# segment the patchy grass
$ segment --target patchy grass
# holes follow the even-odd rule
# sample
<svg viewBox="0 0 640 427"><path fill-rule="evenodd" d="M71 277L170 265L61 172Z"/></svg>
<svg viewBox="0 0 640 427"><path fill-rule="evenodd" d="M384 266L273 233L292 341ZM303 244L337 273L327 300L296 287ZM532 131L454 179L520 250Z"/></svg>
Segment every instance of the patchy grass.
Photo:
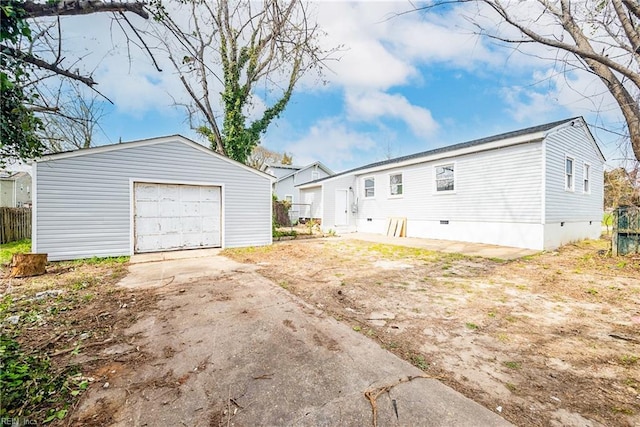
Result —
<svg viewBox="0 0 640 427"><path fill-rule="evenodd" d="M2 391L2 403L0 415L3 419L21 419L41 425L65 419L79 397L91 384L91 376L97 360L104 359L103 355L97 356L105 346L122 338L121 331L135 320L136 314L126 307L144 310L144 304L154 300L145 292L130 293L113 285L126 274L126 257L50 263L47 267L47 273L38 277L4 280L0 286L0 323L2 330L0 337L0 387Z"/></svg>
<svg viewBox="0 0 640 427"><path fill-rule="evenodd" d="M29 253L31 250L31 239L25 239L19 241L3 244L0 249L0 265L5 264L11 261L13 255L19 253Z"/></svg>

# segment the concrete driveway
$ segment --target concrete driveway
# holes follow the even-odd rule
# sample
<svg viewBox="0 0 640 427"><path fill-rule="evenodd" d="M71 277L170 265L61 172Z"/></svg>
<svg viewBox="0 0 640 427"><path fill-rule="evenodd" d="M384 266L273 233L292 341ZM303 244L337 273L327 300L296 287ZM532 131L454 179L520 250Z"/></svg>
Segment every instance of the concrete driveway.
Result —
<svg viewBox="0 0 640 427"><path fill-rule="evenodd" d="M259 274L250 266L234 262L211 251L192 251L134 258L128 275L120 284L132 290L154 288L159 295L157 307L142 315L137 323L126 332L130 343L106 348L105 352L122 352L123 364L108 369L108 386L93 386L83 399L73 422L80 424L103 424L127 426L208 425L271 426L291 425L326 426L374 426L372 405L364 393L376 394L377 426L503 426L511 425L497 415L426 375L423 371L398 358L361 334L310 306Z"/></svg>

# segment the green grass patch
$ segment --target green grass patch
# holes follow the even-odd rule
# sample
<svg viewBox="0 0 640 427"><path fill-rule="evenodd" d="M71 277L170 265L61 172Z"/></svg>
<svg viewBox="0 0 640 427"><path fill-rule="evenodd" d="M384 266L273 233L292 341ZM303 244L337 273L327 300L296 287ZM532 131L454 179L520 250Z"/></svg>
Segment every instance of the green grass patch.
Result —
<svg viewBox="0 0 640 427"><path fill-rule="evenodd" d="M504 366L510 369L520 369L521 367L521 363L513 361L507 361L503 363Z"/></svg>
<svg viewBox="0 0 640 427"><path fill-rule="evenodd" d="M19 241L3 244L0 249L0 264L5 264L11 261L13 255L19 253L31 253L31 239L25 239Z"/></svg>
<svg viewBox="0 0 640 427"><path fill-rule="evenodd" d="M70 261L71 264L76 265L95 265L108 266L122 264L126 263L130 260L130 256L120 256L118 257L94 257L85 259L81 259Z"/></svg>
<svg viewBox="0 0 640 427"><path fill-rule="evenodd" d="M29 418L40 418L45 423L64 418L74 397L87 388L88 382L78 374L78 368L74 366L57 369L53 367L49 358L46 354L29 354L21 348L18 342L8 335L2 334L0 338L0 384L3 391L0 415L3 419L20 417Z"/></svg>
<svg viewBox="0 0 640 427"><path fill-rule="evenodd" d="M612 227L613 223L614 217L613 213L604 213L602 221L602 224L603 226Z"/></svg>

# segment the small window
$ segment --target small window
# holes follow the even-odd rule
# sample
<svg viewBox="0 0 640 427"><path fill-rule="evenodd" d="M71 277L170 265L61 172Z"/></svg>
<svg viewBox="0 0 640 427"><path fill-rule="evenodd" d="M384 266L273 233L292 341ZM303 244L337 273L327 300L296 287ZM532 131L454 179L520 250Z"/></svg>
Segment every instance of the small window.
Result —
<svg viewBox="0 0 640 427"><path fill-rule="evenodd" d="M368 178L364 179L364 197L369 198L371 198L375 196L375 179L373 178Z"/></svg>
<svg viewBox="0 0 640 427"><path fill-rule="evenodd" d="M398 196L403 194L403 177L402 173L398 173L400 174L396 174L390 175L389 179L390 185L390 195L393 196Z"/></svg>
<svg viewBox="0 0 640 427"><path fill-rule="evenodd" d="M320 179L319 178L319 172L317 170L313 170L315 171L312 171L311 175L311 179L314 180Z"/></svg>
<svg viewBox="0 0 640 427"><path fill-rule="evenodd" d="M441 192L454 191L455 188L454 183L454 164L449 164L445 165L440 165L435 167L435 173L436 191Z"/></svg>
<svg viewBox="0 0 640 427"><path fill-rule="evenodd" d="M574 191L574 161L571 157L567 157L565 163L565 189L568 191Z"/></svg>
<svg viewBox="0 0 640 427"><path fill-rule="evenodd" d="M284 200L289 203L293 203L293 195L285 195L285 199Z"/></svg>
<svg viewBox="0 0 640 427"><path fill-rule="evenodd" d="M590 193L590 165L586 163L583 166L583 192L586 193Z"/></svg>

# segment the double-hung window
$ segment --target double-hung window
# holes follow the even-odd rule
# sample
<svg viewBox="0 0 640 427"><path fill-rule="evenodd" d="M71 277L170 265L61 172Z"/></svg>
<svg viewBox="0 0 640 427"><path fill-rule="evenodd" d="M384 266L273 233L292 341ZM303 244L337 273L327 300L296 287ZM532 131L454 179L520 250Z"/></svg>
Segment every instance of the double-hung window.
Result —
<svg viewBox="0 0 640 427"><path fill-rule="evenodd" d="M373 198L375 195L375 179L372 177L368 178L364 178L364 197L367 198Z"/></svg>
<svg viewBox="0 0 640 427"><path fill-rule="evenodd" d="M575 177L574 166L574 159L570 157L566 157L565 162L565 190L570 191L574 191L575 187L574 186Z"/></svg>
<svg viewBox="0 0 640 427"><path fill-rule="evenodd" d="M590 166L588 163L584 163L583 168L583 193L590 193Z"/></svg>
<svg viewBox="0 0 640 427"><path fill-rule="evenodd" d="M450 164L440 165L435 166L435 184L437 192L453 192L455 189L455 185L454 181L455 177L454 170L454 163Z"/></svg>
<svg viewBox="0 0 640 427"><path fill-rule="evenodd" d="M403 193L403 173L398 173L396 174L391 174L389 177L389 186L390 184L389 192L390 196L401 196Z"/></svg>

